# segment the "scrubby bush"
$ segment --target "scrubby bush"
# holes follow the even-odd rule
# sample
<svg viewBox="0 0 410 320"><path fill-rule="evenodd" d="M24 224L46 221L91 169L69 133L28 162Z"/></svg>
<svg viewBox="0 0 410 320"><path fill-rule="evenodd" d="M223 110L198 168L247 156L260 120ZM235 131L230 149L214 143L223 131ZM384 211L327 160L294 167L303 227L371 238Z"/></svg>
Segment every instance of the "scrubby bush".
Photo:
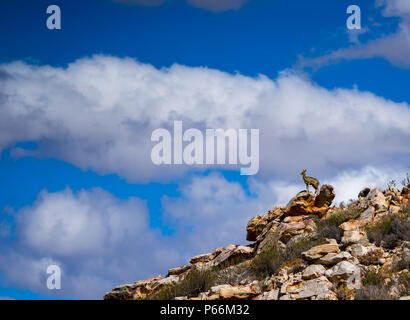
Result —
<svg viewBox="0 0 410 320"><path fill-rule="evenodd" d="M261 279L277 273L281 267L289 267L293 272L297 272L301 271L303 266L302 253L303 252L308 250L314 246L319 245L324 243L323 239L315 240L307 236L303 236L301 237L295 237L288 242L285 248L280 247L278 242L273 241L271 246L253 259L250 265L251 270L257 277Z"/></svg>
<svg viewBox="0 0 410 320"><path fill-rule="evenodd" d="M410 186L410 174L408 173L406 173L406 175L402 181L401 182L403 186Z"/></svg>
<svg viewBox="0 0 410 320"><path fill-rule="evenodd" d="M317 231L316 236L319 238L331 238L335 239L339 242L340 242L343 235L343 233L338 226L332 225L330 225L325 222L319 222L317 225Z"/></svg>
<svg viewBox="0 0 410 320"><path fill-rule="evenodd" d="M190 271L182 281L180 282L164 286L147 297L147 299L154 300L171 300L178 296L194 297L199 295L199 293L207 291L215 284L217 279L216 274L214 270L197 270Z"/></svg>
<svg viewBox="0 0 410 320"><path fill-rule="evenodd" d="M380 272L372 270L366 272L362 281L363 286L372 286L370 285L379 286L383 286L385 278L383 274Z"/></svg>
<svg viewBox="0 0 410 320"><path fill-rule="evenodd" d="M281 267L285 267L288 268L289 271L287 272L292 273L297 273L302 271L305 269L306 265L303 259L299 258L297 258L292 260L286 261L284 262Z"/></svg>
<svg viewBox="0 0 410 320"><path fill-rule="evenodd" d="M308 236L304 235L306 236L298 236L291 239L287 244L285 250L285 255L288 260L292 260L297 259L302 257L302 252L306 251L313 247L314 246L320 245L326 243L326 241L322 238L317 238L313 239L312 237Z"/></svg>
<svg viewBox="0 0 410 320"><path fill-rule="evenodd" d="M221 267L219 266L214 269L216 273L216 283L215 285L225 284L236 285L240 284L241 280L246 279L244 278L249 278L249 264L247 262L240 264L236 265L232 265L225 267Z"/></svg>
<svg viewBox="0 0 410 320"><path fill-rule="evenodd" d="M361 264L366 265L371 265L378 264L379 260L379 259L383 257L383 252L378 250L373 250L375 251L370 251L370 252L358 258Z"/></svg>
<svg viewBox="0 0 410 320"><path fill-rule="evenodd" d="M355 296L355 300L392 300L392 298L389 294L389 289L386 287L382 287L373 285L369 285L365 287L356 291Z"/></svg>
<svg viewBox="0 0 410 320"><path fill-rule="evenodd" d="M251 270L257 277L261 279L274 274L278 271L279 268L286 259L284 251L277 243L273 243L271 246L256 256L252 261L250 265Z"/></svg>
<svg viewBox="0 0 410 320"><path fill-rule="evenodd" d="M361 214L361 210L355 204L351 204L346 208L340 208L329 214L330 215L323 220L316 220L317 229L316 236L318 238L331 238L336 239L339 243L341 239L344 232L338 227L343 223L349 220L358 218Z"/></svg>
<svg viewBox="0 0 410 320"><path fill-rule="evenodd" d="M398 278L398 284L401 296L402 295L408 295L410 291L410 277L408 273L401 273Z"/></svg>
<svg viewBox="0 0 410 320"><path fill-rule="evenodd" d="M350 289L348 288L346 283L341 283L338 287L337 284L335 289L333 289L336 294L337 299L340 300L350 300L354 297L355 293L355 291L354 289Z"/></svg>
<svg viewBox="0 0 410 320"><path fill-rule="evenodd" d="M368 238L371 242L379 246L382 246L386 248L391 249L399 245L400 241L410 241L410 227L409 214L405 212L400 213L402 214L390 215L384 218L375 225L367 228L367 232Z"/></svg>
<svg viewBox="0 0 410 320"><path fill-rule="evenodd" d="M355 300L391 300L392 298L389 293L390 286L384 284L385 276L380 272L375 271L371 270L367 272L362 280L362 289L356 290L355 295Z"/></svg>
<svg viewBox="0 0 410 320"><path fill-rule="evenodd" d="M406 269L410 271L410 255L408 252L404 252L399 260L395 262L394 266L393 267L393 272L398 272Z"/></svg>

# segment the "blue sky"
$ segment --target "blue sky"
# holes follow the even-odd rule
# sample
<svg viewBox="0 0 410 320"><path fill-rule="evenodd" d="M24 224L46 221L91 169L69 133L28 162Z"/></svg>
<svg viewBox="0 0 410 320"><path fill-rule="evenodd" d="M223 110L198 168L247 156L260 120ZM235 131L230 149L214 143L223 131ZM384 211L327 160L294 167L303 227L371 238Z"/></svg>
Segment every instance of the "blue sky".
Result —
<svg viewBox="0 0 410 320"><path fill-rule="evenodd" d="M410 7L405 0L355 1L362 11L362 28L359 32L346 29L346 8L352 1L227 0L221 1L185 0L145 1L89 0L53 1L7 0L0 3L0 113L0 251L0 296L18 299L99 298L113 286L167 272L168 268L186 263L189 257L231 243L245 243L245 227L248 219L286 201L303 187L298 174L305 167L321 180L334 184L339 201L355 196L366 185L383 186L391 179L401 179L409 164L410 110ZM149 136L156 127L171 127L175 119L183 119L187 127L260 128L260 170L256 176L240 176L238 167L154 167L149 157L152 146ZM63 271L62 291L49 291L45 285L45 266L51 262L60 265ZM62 30L46 29L46 8L51 4L59 5L62 13Z"/></svg>

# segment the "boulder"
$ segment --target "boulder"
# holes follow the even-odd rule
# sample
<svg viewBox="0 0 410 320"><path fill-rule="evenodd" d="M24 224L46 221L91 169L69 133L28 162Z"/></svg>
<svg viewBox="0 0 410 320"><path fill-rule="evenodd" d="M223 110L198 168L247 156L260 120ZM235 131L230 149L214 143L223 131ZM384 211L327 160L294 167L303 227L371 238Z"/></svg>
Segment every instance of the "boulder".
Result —
<svg viewBox="0 0 410 320"><path fill-rule="evenodd" d="M278 206L269 211L269 213L265 215L260 215L256 216L249 221L246 228L247 232L246 240L251 241L255 241L264 231L266 232L270 225L272 221L279 218L283 215L285 211L285 207Z"/></svg>
<svg viewBox="0 0 410 320"><path fill-rule="evenodd" d="M296 196L291 199L286 207L285 213L292 216L303 215L311 214L311 208L314 206L315 198L314 194L311 193L306 191L300 191Z"/></svg>
<svg viewBox="0 0 410 320"><path fill-rule="evenodd" d="M363 222L368 223L372 222L374 217L375 212L375 208L372 206L371 206L365 210L361 213L358 219L358 220Z"/></svg>
<svg viewBox="0 0 410 320"><path fill-rule="evenodd" d="M389 203L391 205L400 206L400 205L402 198L400 191L395 187L394 186L390 186L384 193L387 203Z"/></svg>
<svg viewBox="0 0 410 320"><path fill-rule="evenodd" d="M302 253L302 256L306 259L312 261L312 260L316 260L324 256L329 253L337 253L341 252L337 244L322 244L324 245L319 245L312 248Z"/></svg>
<svg viewBox="0 0 410 320"><path fill-rule="evenodd" d="M360 191L358 195L358 198L365 198L369 193L371 189L367 187L366 188Z"/></svg>
<svg viewBox="0 0 410 320"><path fill-rule="evenodd" d="M296 216L313 214L322 217L328 211L328 206L323 203L329 203L331 196L332 198L330 188L324 187L320 202L321 202L322 206L320 207L316 206L315 202L317 197L312 193L305 191L300 192L290 200L286 207L285 212L285 216Z"/></svg>
<svg viewBox="0 0 410 320"><path fill-rule="evenodd" d="M273 221L275 222L272 222L269 229L264 232L260 235L257 237L256 242L257 252L258 254L264 251L268 248L274 243L278 242L278 235L277 230L281 224L281 223L277 222Z"/></svg>
<svg viewBox="0 0 410 320"><path fill-rule="evenodd" d="M198 255L191 258L190 261L191 264L195 264L199 262L208 262L216 258L219 254L225 250L225 248L221 247L216 249L215 248L214 252L205 254ZM236 247L235 245L234 247Z"/></svg>
<svg viewBox="0 0 410 320"><path fill-rule="evenodd" d="M363 209L367 209L368 207L373 206L376 212L385 211L388 209L388 204L384 195L379 189L375 188L370 191L367 195L367 196L363 198L359 198L359 204L358 202L359 207Z"/></svg>
<svg viewBox="0 0 410 320"><path fill-rule="evenodd" d="M113 288L110 292L106 293L103 298L105 300L126 300L130 298L130 291L132 290L133 286L133 284L124 284L126 285L121 285Z"/></svg>
<svg viewBox="0 0 410 320"><path fill-rule="evenodd" d="M402 209L402 207L401 206L391 205L389 207L388 213L391 214L398 214Z"/></svg>
<svg viewBox="0 0 410 320"><path fill-rule="evenodd" d="M325 265L334 265L342 261L349 260L353 260L353 258L351 254L345 251L338 253L329 253L315 261L315 263Z"/></svg>
<svg viewBox="0 0 410 320"><path fill-rule="evenodd" d="M325 272L325 276L335 283L344 282L347 284L348 289L356 289L360 288L361 283L360 276L360 268L352 263L345 261L341 261L332 268Z"/></svg>
<svg viewBox="0 0 410 320"><path fill-rule="evenodd" d="M307 219L312 218L308 215L301 215L299 216L288 216L283 219L283 223L296 223L301 222Z"/></svg>
<svg viewBox="0 0 410 320"><path fill-rule="evenodd" d="M195 264L199 262L207 262L211 260L212 260L212 253L207 253L209 254L201 254L193 257L188 261L192 264Z"/></svg>
<svg viewBox="0 0 410 320"><path fill-rule="evenodd" d="M207 300L215 299L226 300L247 300L257 296L261 293L258 285L251 283L253 284L241 285L232 285L226 284L212 287L208 293Z"/></svg>
<svg viewBox="0 0 410 320"><path fill-rule="evenodd" d="M367 244L368 242L367 236L365 232L363 231L355 230L351 230L353 231L345 231L341 240L342 243L346 245L349 244L353 244L358 243L363 244Z"/></svg>
<svg viewBox="0 0 410 320"><path fill-rule="evenodd" d="M277 289L272 289L272 290L265 292L261 295L260 300L278 300L279 294L279 290Z"/></svg>
<svg viewBox="0 0 410 320"><path fill-rule="evenodd" d="M326 277L322 276L321 277L314 279L303 281L294 285L291 285L286 288L286 294L292 299L298 300L303 299L312 299L316 300L329 299L336 299L335 294L331 290L332 284Z"/></svg>
<svg viewBox="0 0 410 320"><path fill-rule="evenodd" d="M345 249L353 255L351 256L358 257L365 256L369 251L370 250L366 247L360 244L354 244Z"/></svg>
<svg viewBox="0 0 410 320"><path fill-rule="evenodd" d="M367 223L361 220L351 219L351 220L344 222L338 227L344 231L350 231L357 230L361 227Z"/></svg>
<svg viewBox="0 0 410 320"><path fill-rule="evenodd" d="M402 197L407 199L410 200L410 186L407 186L403 187L403 188L401 192L401 195Z"/></svg>
<svg viewBox="0 0 410 320"><path fill-rule="evenodd" d="M247 233L246 238L247 241L255 241L256 239L267 225L269 221L267 215L258 215L251 219L248 223L246 229Z"/></svg>
<svg viewBox="0 0 410 320"><path fill-rule="evenodd" d="M185 265L185 266L173 268L168 270L168 272L167 277L173 275L179 275L185 272L191 268L191 265Z"/></svg>
<svg viewBox="0 0 410 320"><path fill-rule="evenodd" d="M323 276L326 270L322 265L318 264L314 264L309 266L303 271L302 275L303 279L308 280L320 277L321 276Z"/></svg>
<svg viewBox="0 0 410 320"><path fill-rule="evenodd" d="M280 240L286 243L293 237L298 235L305 234L313 233L316 229L316 225L313 219L306 219L299 222L287 223L281 223L278 229L279 234L280 236Z"/></svg>
<svg viewBox="0 0 410 320"><path fill-rule="evenodd" d="M223 249L221 253L217 255L215 259L212 260L205 263L201 263L197 264L197 267L202 270L207 270L222 264L234 261L238 263L246 259L251 257L253 253L253 248L248 246L242 246L230 245Z"/></svg>
<svg viewBox="0 0 410 320"><path fill-rule="evenodd" d="M109 292L104 295L104 300L121 300L140 299L144 299L149 294L160 287L178 280L178 276L171 276L164 279L159 275L147 279L138 281L133 284L129 284L118 286L114 288Z"/></svg>
<svg viewBox="0 0 410 320"><path fill-rule="evenodd" d="M147 280L142 280L135 282L132 289L130 293L130 298L135 300L136 299L141 299L145 298L151 293L155 290L164 285L165 283L159 281L163 280L162 276L159 275L154 277L146 279Z"/></svg>
<svg viewBox="0 0 410 320"><path fill-rule="evenodd" d="M325 184L320 188L320 191L318 195L315 200L314 205L319 208L324 206L329 207L333 201L336 195L333 185Z"/></svg>

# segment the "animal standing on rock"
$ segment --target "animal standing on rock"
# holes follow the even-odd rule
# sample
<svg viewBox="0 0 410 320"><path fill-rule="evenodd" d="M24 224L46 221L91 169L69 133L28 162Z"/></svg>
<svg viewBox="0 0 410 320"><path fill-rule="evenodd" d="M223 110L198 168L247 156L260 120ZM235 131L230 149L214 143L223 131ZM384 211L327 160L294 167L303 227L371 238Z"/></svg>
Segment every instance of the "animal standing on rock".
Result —
<svg viewBox="0 0 410 320"><path fill-rule="evenodd" d="M309 191L309 185L313 186L316 194L318 193L319 181L316 179L315 178L306 176L306 169L305 169L299 174L301 174L306 185L306 189L308 193Z"/></svg>

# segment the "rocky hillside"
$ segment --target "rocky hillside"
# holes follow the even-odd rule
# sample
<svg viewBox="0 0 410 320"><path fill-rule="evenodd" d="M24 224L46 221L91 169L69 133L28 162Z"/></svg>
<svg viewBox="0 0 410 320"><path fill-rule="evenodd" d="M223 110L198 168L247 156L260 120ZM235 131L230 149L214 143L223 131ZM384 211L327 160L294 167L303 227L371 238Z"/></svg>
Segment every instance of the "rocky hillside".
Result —
<svg viewBox="0 0 410 320"><path fill-rule="evenodd" d="M116 287L105 295L103 299L169 299L186 300L245 299L268 300L329 299L410 299L410 185L404 187L400 190L393 186L384 191L366 188L359 193L358 199L346 205L331 206L336 194L332 185L322 185L318 196L304 190L291 199L286 207L275 207L266 214L257 216L251 219L246 228L249 245L230 245L216 249L211 253L201 254L191 258L188 265L170 269L165 278L159 276Z"/></svg>

